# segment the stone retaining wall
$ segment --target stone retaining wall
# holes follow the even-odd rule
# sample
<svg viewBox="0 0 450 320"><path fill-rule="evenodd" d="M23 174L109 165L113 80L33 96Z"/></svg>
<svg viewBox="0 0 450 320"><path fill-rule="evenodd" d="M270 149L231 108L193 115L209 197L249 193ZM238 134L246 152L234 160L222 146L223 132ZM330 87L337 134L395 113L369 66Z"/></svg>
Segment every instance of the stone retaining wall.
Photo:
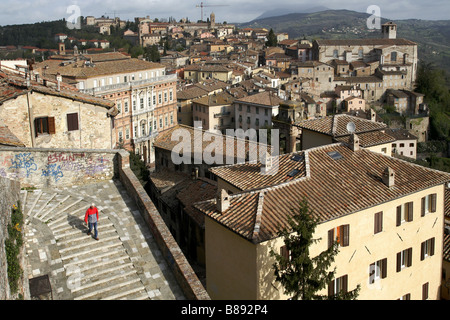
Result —
<svg viewBox="0 0 450 320"><path fill-rule="evenodd" d="M129 196L133 199L138 206L145 221L170 267L175 276L187 299L192 300L211 300L208 294L182 252L166 225L154 204L140 182L129 167L129 157L127 152L121 151L119 154L119 171L120 179L127 191Z"/></svg>

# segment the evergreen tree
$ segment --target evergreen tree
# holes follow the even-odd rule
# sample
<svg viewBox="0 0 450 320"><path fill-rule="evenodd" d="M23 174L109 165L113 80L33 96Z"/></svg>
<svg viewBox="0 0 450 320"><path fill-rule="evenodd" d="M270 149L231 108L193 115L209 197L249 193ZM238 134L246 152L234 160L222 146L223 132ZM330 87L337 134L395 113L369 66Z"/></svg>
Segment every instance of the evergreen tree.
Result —
<svg viewBox="0 0 450 320"><path fill-rule="evenodd" d="M273 30L274 29L270 29L270 30L267 37L266 46L270 47L274 47L277 46L277 38Z"/></svg>
<svg viewBox="0 0 450 320"><path fill-rule="evenodd" d="M340 292L334 296L320 295L317 293L326 287L333 280L335 273L335 269L330 272L329 269L339 251L337 242L317 256L311 258L309 251L311 245L321 240L312 238L315 229L319 222L319 218L315 217L306 200L304 198L300 203L299 211L292 210L292 216L287 217L290 228L284 228L277 234L284 238L287 255L278 254L272 249L269 254L275 258L276 262L273 264L276 281L280 282L284 289L284 293L291 296L293 300L322 300L326 299L339 300L352 300L356 298L360 289L360 284L353 291L347 292Z"/></svg>

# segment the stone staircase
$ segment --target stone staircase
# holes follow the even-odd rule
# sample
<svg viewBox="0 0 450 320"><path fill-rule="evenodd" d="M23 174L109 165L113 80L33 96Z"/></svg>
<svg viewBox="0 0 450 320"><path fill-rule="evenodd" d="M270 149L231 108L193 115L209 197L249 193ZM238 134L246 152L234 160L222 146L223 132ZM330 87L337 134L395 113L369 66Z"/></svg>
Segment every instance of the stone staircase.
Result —
<svg viewBox="0 0 450 320"><path fill-rule="evenodd" d="M129 230L129 218L138 213L129 211L126 206L122 209L114 205L114 201L100 201L92 195L84 195L74 190L55 191L51 190L38 190L26 191L22 190L22 206L24 214L26 235L25 239L30 255L37 250L39 258L31 259L34 266L30 266L32 275L44 272L51 272L51 278L57 291L64 299L83 300L104 300L126 299L137 300L158 298L161 294L160 288L151 281L160 277L160 273L156 274L154 265L166 269L161 262L152 264L153 268L146 267L154 254L149 247L142 240L143 236L131 238ZM98 241L87 235L87 227L84 221L84 213L94 199L99 212L99 220L98 227L99 237ZM41 238L37 240L36 233L41 234ZM38 242L46 241L44 246ZM140 229L135 225L134 230ZM144 248L148 251L143 253ZM147 234L147 238L152 237Z"/></svg>

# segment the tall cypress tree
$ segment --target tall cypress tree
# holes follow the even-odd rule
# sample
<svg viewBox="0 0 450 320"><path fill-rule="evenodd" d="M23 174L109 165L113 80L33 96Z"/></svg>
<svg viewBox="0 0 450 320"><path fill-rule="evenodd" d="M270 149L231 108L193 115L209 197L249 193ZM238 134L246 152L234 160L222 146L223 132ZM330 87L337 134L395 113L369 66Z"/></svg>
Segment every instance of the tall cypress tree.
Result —
<svg viewBox="0 0 450 320"><path fill-rule="evenodd" d="M270 29L270 30L267 37L266 46L269 47L273 47L277 46L277 37L274 32L273 29Z"/></svg>
<svg viewBox="0 0 450 320"><path fill-rule="evenodd" d="M272 249L269 254L274 257L276 261L273 265L276 280L282 284L285 294L290 295L293 300L322 300L326 299L341 300L352 300L357 298L360 288L359 284L356 289L349 292L340 292L333 296L323 295L319 295L318 292L326 287L333 279L335 275L335 268L330 273L329 269L339 251L337 242L315 257L310 257L310 247L321 239L314 239L313 234L320 218L314 217L313 213L308 204L305 198L300 203L298 211L292 210L292 216L288 217L289 228L284 228L277 234L284 239L285 247L287 254L278 254Z"/></svg>

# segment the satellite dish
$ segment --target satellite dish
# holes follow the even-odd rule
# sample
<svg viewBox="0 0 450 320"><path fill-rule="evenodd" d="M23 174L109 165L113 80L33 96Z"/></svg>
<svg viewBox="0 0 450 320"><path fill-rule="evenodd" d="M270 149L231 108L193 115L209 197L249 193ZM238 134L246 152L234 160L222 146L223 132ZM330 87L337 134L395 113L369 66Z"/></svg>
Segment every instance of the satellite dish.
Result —
<svg viewBox="0 0 450 320"><path fill-rule="evenodd" d="M355 124L353 122L349 122L347 125L347 131L351 134L355 132L356 128Z"/></svg>

